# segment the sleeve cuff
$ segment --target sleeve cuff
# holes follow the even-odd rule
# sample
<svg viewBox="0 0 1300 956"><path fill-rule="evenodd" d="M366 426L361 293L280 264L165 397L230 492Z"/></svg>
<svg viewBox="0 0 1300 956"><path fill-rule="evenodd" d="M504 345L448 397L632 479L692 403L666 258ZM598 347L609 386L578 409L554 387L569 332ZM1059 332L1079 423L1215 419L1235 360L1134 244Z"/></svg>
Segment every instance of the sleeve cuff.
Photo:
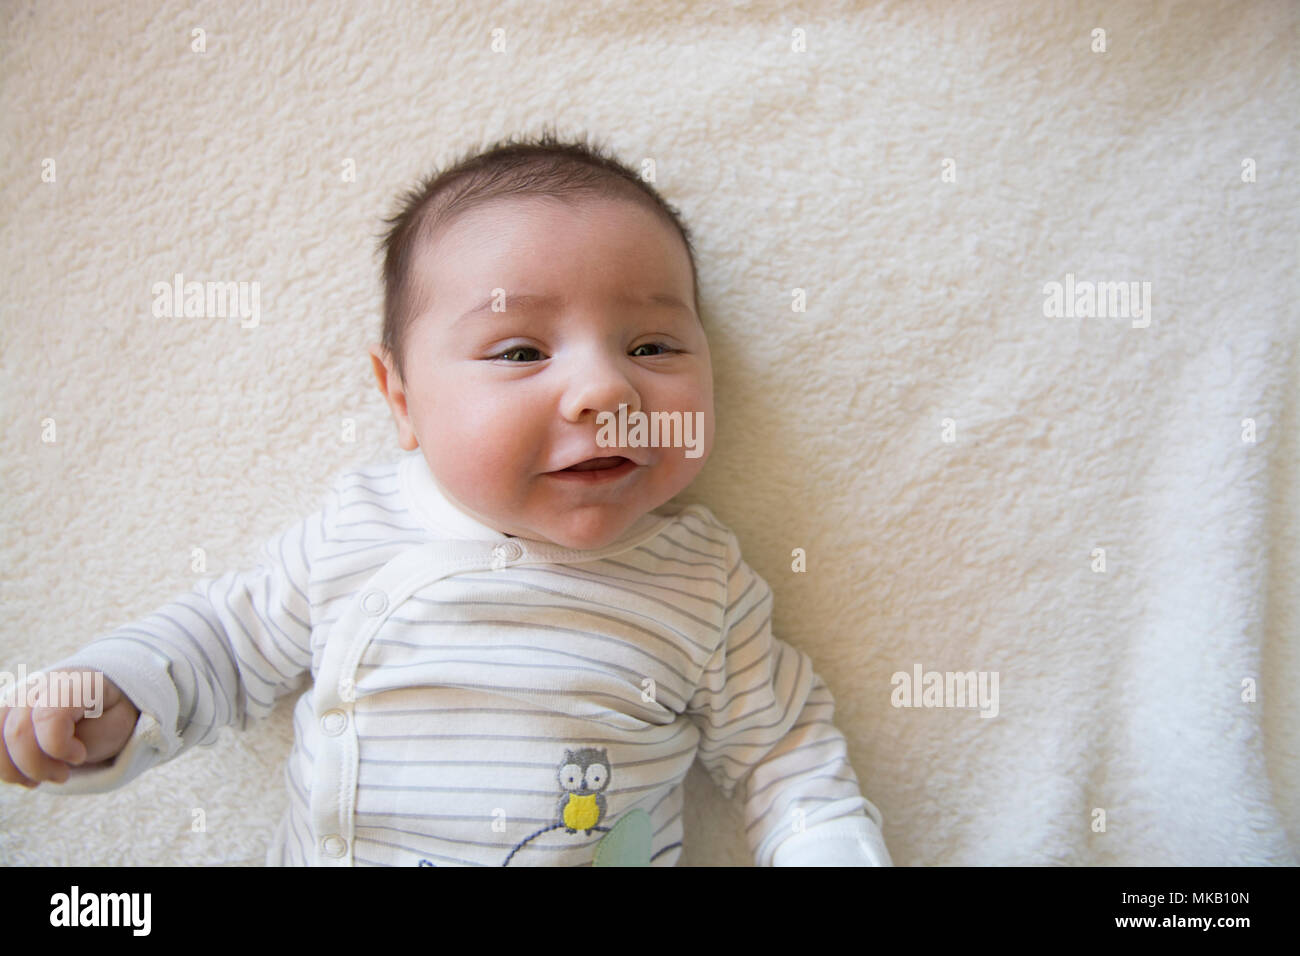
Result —
<svg viewBox="0 0 1300 956"><path fill-rule="evenodd" d="M877 821L870 816L862 815L834 819L810 826L805 830L787 837L775 850L771 866L876 866L889 867L893 864Z"/></svg>

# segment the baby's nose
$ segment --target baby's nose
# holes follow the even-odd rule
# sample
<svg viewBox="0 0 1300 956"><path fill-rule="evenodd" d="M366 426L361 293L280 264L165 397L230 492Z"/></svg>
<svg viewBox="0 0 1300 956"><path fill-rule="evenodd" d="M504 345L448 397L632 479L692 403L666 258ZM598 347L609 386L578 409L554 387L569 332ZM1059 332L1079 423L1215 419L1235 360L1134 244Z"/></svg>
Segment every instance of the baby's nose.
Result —
<svg viewBox="0 0 1300 956"><path fill-rule="evenodd" d="M625 375L616 371L611 372L594 369L586 375L577 375L567 390L563 404L563 411L567 419L577 422L589 417L594 419L603 412L618 416L621 407L625 408L623 414L630 414L641 409L641 400L638 392Z"/></svg>

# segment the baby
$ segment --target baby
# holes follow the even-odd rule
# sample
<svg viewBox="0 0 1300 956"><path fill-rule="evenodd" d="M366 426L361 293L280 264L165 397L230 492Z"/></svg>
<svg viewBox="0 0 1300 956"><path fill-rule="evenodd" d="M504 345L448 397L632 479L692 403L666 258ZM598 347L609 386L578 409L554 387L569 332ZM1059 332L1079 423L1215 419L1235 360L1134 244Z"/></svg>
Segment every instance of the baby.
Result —
<svg viewBox="0 0 1300 956"><path fill-rule="evenodd" d="M0 780L65 793L104 792L216 736L221 727L262 717L310 675L294 709L295 743L285 770L290 802L267 857L269 865L675 865L682 853L683 779L697 757L727 797L742 796L747 839L757 865L890 865L878 810L863 796L833 718L833 700L807 655L772 636L770 588L743 562L736 536L704 506L668 504L701 472L713 442L712 374L689 231L654 188L595 145L561 142L550 133L467 156L408 193L385 238L383 341L370 349L375 377L398 427L401 459L341 475L324 507L272 538L257 569L210 578L142 620L110 632L42 673L77 670L103 673L102 715L52 705L1 708ZM655 425L620 430L619 418Z"/></svg>

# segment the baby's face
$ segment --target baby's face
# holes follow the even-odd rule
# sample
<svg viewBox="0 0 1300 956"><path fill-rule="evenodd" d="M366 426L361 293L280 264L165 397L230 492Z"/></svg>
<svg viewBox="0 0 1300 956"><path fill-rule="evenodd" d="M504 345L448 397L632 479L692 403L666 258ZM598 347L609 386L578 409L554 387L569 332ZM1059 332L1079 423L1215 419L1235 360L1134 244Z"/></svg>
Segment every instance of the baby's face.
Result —
<svg viewBox="0 0 1300 956"><path fill-rule="evenodd" d="M628 200L584 199L575 204L531 197L496 201L466 212L414 259L422 311L410 327L405 353L406 383L399 383L374 346L375 372L396 419L403 449L420 448L440 488L456 505L495 531L580 549L596 549L613 541L637 520L687 487L704 466L712 446L714 422L711 361L706 337L693 308L691 267L682 238L650 211ZM620 404L633 411L703 413L703 436L697 436L699 457L686 457L687 447L601 447L597 442L599 412L618 413ZM588 459L623 455L637 464L596 480L556 472ZM493 299L504 300L505 311L492 311ZM528 297L554 297L549 304Z"/></svg>

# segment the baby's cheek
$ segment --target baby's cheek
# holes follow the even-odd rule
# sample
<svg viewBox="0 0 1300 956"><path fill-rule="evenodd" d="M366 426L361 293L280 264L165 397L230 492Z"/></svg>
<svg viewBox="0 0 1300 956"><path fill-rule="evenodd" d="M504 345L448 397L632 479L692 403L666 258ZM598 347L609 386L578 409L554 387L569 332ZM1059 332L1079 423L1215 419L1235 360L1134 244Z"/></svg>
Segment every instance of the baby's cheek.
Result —
<svg viewBox="0 0 1300 956"><path fill-rule="evenodd" d="M520 463L510 443L512 436L494 436L489 433L461 432L446 448L444 460L459 493L457 498L481 513L509 506L519 494L517 486L521 473Z"/></svg>

